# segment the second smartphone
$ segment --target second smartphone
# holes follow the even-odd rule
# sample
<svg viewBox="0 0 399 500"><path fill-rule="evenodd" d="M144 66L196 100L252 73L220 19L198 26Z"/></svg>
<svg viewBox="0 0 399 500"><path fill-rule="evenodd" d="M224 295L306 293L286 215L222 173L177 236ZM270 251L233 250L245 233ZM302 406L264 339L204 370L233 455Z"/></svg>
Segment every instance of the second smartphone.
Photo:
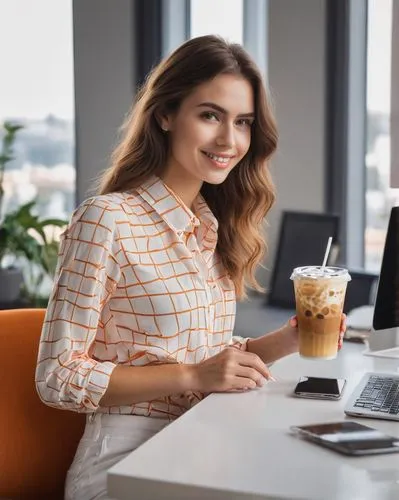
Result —
<svg viewBox="0 0 399 500"><path fill-rule="evenodd" d="M294 390L294 394L299 397L321 399L337 400L341 398L346 383L345 379L330 378L312 377L302 376Z"/></svg>

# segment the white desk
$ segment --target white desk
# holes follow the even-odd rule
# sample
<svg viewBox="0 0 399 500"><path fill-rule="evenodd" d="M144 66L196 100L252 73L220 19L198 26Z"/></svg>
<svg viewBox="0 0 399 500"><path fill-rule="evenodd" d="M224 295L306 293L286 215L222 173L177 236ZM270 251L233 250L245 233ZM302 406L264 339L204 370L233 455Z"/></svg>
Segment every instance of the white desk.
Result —
<svg viewBox="0 0 399 500"><path fill-rule="evenodd" d="M398 361L367 357L360 355L365 346L347 343L335 361L306 361L295 354L279 361L271 369L279 382L269 382L261 389L239 394L213 394L163 430L111 469L108 476L110 496L118 500L193 499L278 499L391 500L399 498L399 453L364 457L346 457L290 435L288 430L290 425L338 421L345 419L343 409L347 398L364 371L372 370L383 371L396 370ZM300 375L312 375L348 378L348 383L341 401L324 401L308 400L292 397L293 389ZM352 419L399 437L399 423L372 419Z"/></svg>

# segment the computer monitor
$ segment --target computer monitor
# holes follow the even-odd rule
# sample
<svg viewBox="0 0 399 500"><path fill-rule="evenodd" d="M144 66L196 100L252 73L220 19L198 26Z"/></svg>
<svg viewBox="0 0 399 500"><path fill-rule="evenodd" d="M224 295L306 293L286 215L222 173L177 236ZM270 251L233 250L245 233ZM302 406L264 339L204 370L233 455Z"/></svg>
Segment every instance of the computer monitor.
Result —
<svg viewBox="0 0 399 500"><path fill-rule="evenodd" d="M369 350L368 354L385 357L399 358L399 206L392 207L390 216L384 249L373 316L373 327L369 341Z"/></svg>

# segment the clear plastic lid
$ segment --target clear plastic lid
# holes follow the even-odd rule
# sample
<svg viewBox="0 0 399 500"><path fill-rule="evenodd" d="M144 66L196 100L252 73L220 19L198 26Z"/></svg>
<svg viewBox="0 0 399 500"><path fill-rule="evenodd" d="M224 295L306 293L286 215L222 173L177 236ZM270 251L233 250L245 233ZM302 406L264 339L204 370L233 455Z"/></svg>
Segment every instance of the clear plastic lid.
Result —
<svg viewBox="0 0 399 500"><path fill-rule="evenodd" d="M323 270L321 266L305 266L301 267L294 268L292 275L290 277L291 280L304 278L309 279L329 279L338 278L343 280L350 281L351 277L347 269L343 268L335 267L330 267L326 266Z"/></svg>

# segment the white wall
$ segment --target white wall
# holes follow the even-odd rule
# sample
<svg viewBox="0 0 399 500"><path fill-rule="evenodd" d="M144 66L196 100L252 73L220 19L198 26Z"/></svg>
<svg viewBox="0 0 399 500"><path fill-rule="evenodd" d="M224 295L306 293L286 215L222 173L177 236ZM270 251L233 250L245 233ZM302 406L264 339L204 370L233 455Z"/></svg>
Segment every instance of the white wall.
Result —
<svg viewBox="0 0 399 500"><path fill-rule="evenodd" d="M268 230L270 253L265 265L270 268L273 262L278 235L279 224L282 210L297 210L321 212L324 210L325 155L325 54L326 56L325 15L326 5L325 0L269 0L269 50L268 75L274 101L280 137L278 151L273 162L272 171L277 187L277 201L268 218L270 226ZM261 270L258 278L265 284L269 283L270 271Z"/></svg>
<svg viewBox="0 0 399 500"><path fill-rule="evenodd" d="M75 99L76 104L75 117L76 121L77 197L78 203L87 197L87 191L93 188L93 181L103 169L109 165L109 156L116 141L117 132L131 104L134 86L133 59L134 48L132 25L133 21L132 0L118 0L117 4L108 0L74 0L73 5L74 33Z"/></svg>

